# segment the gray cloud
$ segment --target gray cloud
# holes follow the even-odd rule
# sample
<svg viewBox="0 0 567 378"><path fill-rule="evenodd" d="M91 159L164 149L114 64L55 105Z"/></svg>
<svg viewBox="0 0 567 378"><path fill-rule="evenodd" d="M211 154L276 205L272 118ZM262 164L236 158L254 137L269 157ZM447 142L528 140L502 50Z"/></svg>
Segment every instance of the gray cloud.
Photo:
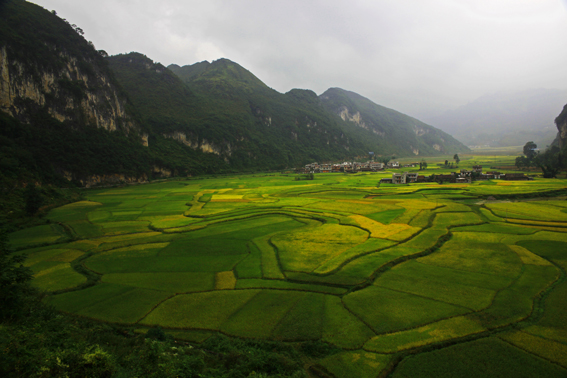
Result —
<svg viewBox="0 0 567 378"><path fill-rule="evenodd" d="M567 55L564 38L567 34L567 0L348 0L209 0L205 1L167 0L156 1L144 0L34 0L38 4L82 27L86 38L93 41L96 47L112 54L138 51L165 65L172 63L183 65L224 57L233 60L251 71L269 86L281 92L296 88L308 88L320 93L330 87L339 87L359 93L378 103L417 117L426 117L468 102L486 93L533 88L554 88L567 89Z"/></svg>

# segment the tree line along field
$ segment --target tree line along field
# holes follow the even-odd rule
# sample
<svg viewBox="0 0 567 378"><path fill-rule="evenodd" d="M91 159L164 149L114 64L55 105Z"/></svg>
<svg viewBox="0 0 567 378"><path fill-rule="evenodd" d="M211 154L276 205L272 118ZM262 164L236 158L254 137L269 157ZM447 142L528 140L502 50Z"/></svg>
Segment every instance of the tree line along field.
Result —
<svg viewBox="0 0 567 378"><path fill-rule="evenodd" d="M228 336L289 342L324 341L343 351L310 363L318 369L338 377L460 377L565 377L567 366L567 201L556 194L567 189L567 179L537 179L528 182L494 181L440 185L436 183L376 186L390 172L357 174L317 174L314 180L296 181L293 174L246 175L192 179L118 188L105 188L85 191L85 200L54 209L48 214L49 223L10 234L11 245L28 256L25 264L34 271L33 284L49 294L45 300L59 310L84 317L129 326L142 331L159 325L177 338L199 343L219 332ZM462 162L493 164L504 157L476 156ZM444 172L428 168L427 173Z"/></svg>

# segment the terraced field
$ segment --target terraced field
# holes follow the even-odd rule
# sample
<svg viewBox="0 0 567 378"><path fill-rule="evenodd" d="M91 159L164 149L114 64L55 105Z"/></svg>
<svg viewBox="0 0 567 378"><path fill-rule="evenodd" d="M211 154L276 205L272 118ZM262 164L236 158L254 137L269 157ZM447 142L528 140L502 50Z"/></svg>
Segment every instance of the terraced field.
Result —
<svg viewBox="0 0 567 378"><path fill-rule="evenodd" d="M564 197L533 201L486 200L487 196L552 192L567 188L567 180L540 180L491 185L476 183L469 185L416 184L399 186L375 184L389 173L375 174L320 174L312 181L295 181L293 175L237 176L168 182L121 188L88 190L86 200L55 209L48 216L51 223L11 234L12 245L29 256L26 262L36 274L32 283L50 294L46 300L61 311L108 322L130 325L137 329L159 326L192 341L202 341L216 332L236 337L300 342L320 339L344 350L340 353L313 363L321 370L339 377L378 377L457 376L464 371L476 376L567 377L567 205ZM484 369L493 369L503 375L489 375Z"/></svg>

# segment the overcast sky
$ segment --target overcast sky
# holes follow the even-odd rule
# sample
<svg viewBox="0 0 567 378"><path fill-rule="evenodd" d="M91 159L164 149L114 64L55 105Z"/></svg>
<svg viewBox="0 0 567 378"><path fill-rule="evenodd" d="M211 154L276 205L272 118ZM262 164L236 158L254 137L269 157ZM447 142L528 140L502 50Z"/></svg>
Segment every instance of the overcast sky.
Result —
<svg viewBox="0 0 567 378"><path fill-rule="evenodd" d="M283 93L295 88L310 89L320 94L330 87L338 87L356 92L379 104L419 118L424 118L467 103L487 93L542 88L567 89L567 0L197 0L31 0L82 28L85 38L112 55L137 51L166 66L173 63L183 66L206 60L211 61L224 57L240 64L269 86Z"/></svg>

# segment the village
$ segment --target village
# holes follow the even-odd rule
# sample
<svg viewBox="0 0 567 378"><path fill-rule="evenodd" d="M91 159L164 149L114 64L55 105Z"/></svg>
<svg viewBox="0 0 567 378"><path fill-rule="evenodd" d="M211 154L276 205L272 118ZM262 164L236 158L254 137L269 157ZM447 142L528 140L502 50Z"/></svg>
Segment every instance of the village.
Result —
<svg viewBox="0 0 567 378"><path fill-rule="evenodd" d="M525 175L524 173L503 173L496 171L488 171L484 174L482 165L474 165L471 170L462 169L458 172L454 172L443 174L432 174L428 176L423 175L418 172L410 172L406 171L402 173L396 172L392 173L392 178L382 178L379 183L392 184L404 184L429 182L470 183L473 181L497 179L500 180L509 180L522 181L533 180L533 178ZM358 162L347 162L332 164L328 163L320 164L316 162L308 164L303 168L296 169L296 173L312 174L317 173L326 173L341 172L346 173L369 172L378 172L387 169L414 168L419 167L421 171L423 167L423 163L411 163L401 166L399 162L393 161L386 163L370 160L364 163Z"/></svg>

